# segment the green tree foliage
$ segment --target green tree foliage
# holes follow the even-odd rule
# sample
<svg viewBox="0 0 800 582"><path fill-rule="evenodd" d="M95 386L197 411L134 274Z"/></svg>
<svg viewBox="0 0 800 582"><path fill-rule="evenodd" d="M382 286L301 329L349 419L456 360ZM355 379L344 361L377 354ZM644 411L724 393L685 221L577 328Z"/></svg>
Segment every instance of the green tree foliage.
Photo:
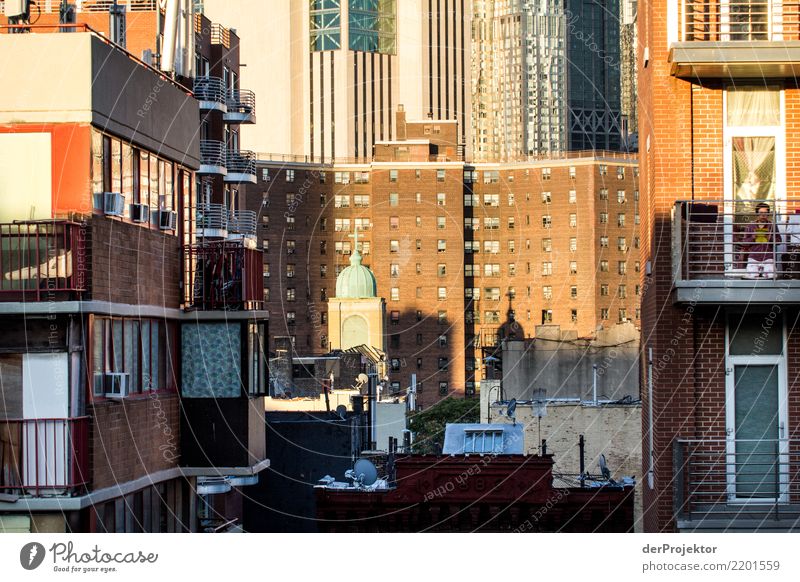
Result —
<svg viewBox="0 0 800 582"><path fill-rule="evenodd" d="M447 423L479 423L479 401L475 399L466 399L446 398L434 406L423 411L410 413L408 418L410 430L414 433L413 452L419 454L441 454L444 442L445 427Z"/></svg>

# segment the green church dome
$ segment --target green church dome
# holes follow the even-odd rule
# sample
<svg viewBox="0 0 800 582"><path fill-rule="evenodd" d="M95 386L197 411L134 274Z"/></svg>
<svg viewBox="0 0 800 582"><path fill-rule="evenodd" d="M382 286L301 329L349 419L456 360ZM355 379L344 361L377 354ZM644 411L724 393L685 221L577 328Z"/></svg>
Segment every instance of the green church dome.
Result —
<svg viewBox="0 0 800 582"><path fill-rule="evenodd" d="M377 297L377 286L375 278L371 270L361 264L362 258L357 249L350 258L350 266L341 271L337 278L336 285L336 298L348 298L352 299L371 298Z"/></svg>

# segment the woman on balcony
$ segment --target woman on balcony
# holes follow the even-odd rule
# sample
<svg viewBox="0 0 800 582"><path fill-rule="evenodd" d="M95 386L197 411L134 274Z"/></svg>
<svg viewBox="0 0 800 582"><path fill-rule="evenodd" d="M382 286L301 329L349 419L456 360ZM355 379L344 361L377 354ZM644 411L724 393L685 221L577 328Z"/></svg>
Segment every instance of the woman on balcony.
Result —
<svg viewBox="0 0 800 582"><path fill-rule="evenodd" d="M743 245L743 252L747 259L746 273L744 277L750 279L768 278L775 279L775 256L777 245L781 242L781 238L772 219L770 206L762 201L756 207L756 220L747 226L744 232Z"/></svg>

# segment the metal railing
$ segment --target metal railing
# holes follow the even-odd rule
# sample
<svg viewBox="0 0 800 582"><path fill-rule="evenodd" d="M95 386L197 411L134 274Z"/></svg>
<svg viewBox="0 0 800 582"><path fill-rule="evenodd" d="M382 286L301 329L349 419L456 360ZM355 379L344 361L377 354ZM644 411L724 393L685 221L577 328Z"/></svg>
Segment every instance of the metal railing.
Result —
<svg viewBox="0 0 800 582"><path fill-rule="evenodd" d="M800 279L800 215L782 209L797 207L800 201L751 201L717 200L713 201L679 201L675 204L672 220L672 233L673 275L675 280L752 279L759 280ZM761 219L757 215L758 204L767 205L766 214Z"/></svg>
<svg viewBox="0 0 800 582"><path fill-rule="evenodd" d="M201 140L200 143L201 165L220 167L226 167L227 153L225 145L222 141L212 140Z"/></svg>
<svg viewBox="0 0 800 582"><path fill-rule="evenodd" d="M254 152L243 150L237 151L228 151L226 161L228 172L232 174L243 174L256 175L256 157Z"/></svg>
<svg viewBox="0 0 800 582"><path fill-rule="evenodd" d="M255 94L252 90L235 89L229 91L227 101L228 114L237 114L254 116L256 104Z"/></svg>
<svg viewBox="0 0 800 582"><path fill-rule="evenodd" d="M263 306L264 295L263 284L263 256L262 251L245 247L240 241L213 241L185 247L186 280L184 301L187 309L212 310L232 310L255 309Z"/></svg>
<svg viewBox="0 0 800 582"><path fill-rule="evenodd" d="M230 212L229 229L232 234L236 234L255 237L256 233L257 219L257 215L255 211L247 210L232 210Z"/></svg>
<svg viewBox="0 0 800 582"><path fill-rule="evenodd" d="M689 520L723 518L779 518L789 505L797 505L800 500L800 439L676 439L673 443L673 505L676 518Z"/></svg>
<svg viewBox="0 0 800 582"><path fill-rule="evenodd" d="M89 416L65 419L16 419L0 420L0 492L9 492L25 496L68 495L89 482Z"/></svg>
<svg viewBox="0 0 800 582"><path fill-rule="evenodd" d="M770 41L800 41L800 2L796 0L679 0L680 38L682 42Z"/></svg>
<svg viewBox="0 0 800 582"><path fill-rule="evenodd" d="M223 230L227 230L229 214L225 205L221 204L207 203L209 204L198 204L195 212L197 229Z"/></svg>
<svg viewBox="0 0 800 582"><path fill-rule="evenodd" d="M199 76L194 79L193 86L194 97L199 101L211 102L223 104L227 103L227 91L224 79L212 76Z"/></svg>
<svg viewBox="0 0 800 582"><path fill-rule="evenodd" d="M65 221L39 221L0 224L0 301L36 300L41 301L58 298L77 299L86 291L88 263L86 257L86 226L77 222Z"/></svg>
<svg viewBox="0 0 800 582"><path fill-rule="evenodd" d="M115 0L76 0L76 8L78 12L103 12L108 13L110 8L114 5ZM157 0L118 0L117 4L126 5L128 11L155 11L157 6ZM42 12L59 12L60 4L57 0L51 0L48 2L39 2L46 5Z"/></svg>

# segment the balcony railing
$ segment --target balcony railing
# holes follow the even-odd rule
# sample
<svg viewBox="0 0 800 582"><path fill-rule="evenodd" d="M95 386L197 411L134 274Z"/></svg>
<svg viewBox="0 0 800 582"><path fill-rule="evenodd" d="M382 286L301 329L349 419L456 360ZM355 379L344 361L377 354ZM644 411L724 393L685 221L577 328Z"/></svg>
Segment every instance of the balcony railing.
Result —
<svg viewBox="0 0 800 582"><path fill-rule="evenodd" d="M194 96L200 103L201 109L216 109L225 111L227 102L227 93L225 81L221 78L210 76L199 76L194 79L193 88Z"/></svg>
<svg viewBox="0 0 800 582"><path fill-rule="evenodd" d="M89 417L77 417L68 419L23 419L0 420L0 491L26 496L70 495L89 482L88 444L89 436Z"/></svg>
<svg viewBox="0 0 800 582"><path fill-rule="evenodd" d="M679 0L680 30L680 41L685 42L773 41L800 41L800 0Z"/></svg>
<svg viewBox="0 0 800 582"><path fill-rule="evenodd" d="M80 299L85 291L88 277L86 272L88 265L86 258L86 226L79 223L67 221L43 221L0 224L0 300L11 301L43 301L55 299Z"/></svg>
<svg viewBox="0 0 800 582"><path fill-rule="evenodd" d="M214 241L185 247L186 283L185 305L189 309L212 310L230 310L259 309L263 304L264 295L263 286L263 259L261 251L249 248L240 242L230 241Z"/></svg>
<svg viewBox="0 0 800 582"><path fill-rule="evenodd" d="M219 24L214 23L211 27L211 44L218 44L228 48L231 46L230 39L231 34L229 29Z"/></svg>
<svg viewBox="0 0 800 582"><path fill-rule="evenodd" d="M226 173L226 169L227 151L224 143L216 140L201 140L200 144L201 164L199 173Z"/></svg>
<svg viewBox="0 0 800 582"><path fill-rule="evenodd" d="M256 107L255 93L249 90L235 89L228 92L227 107L227 112L223 117L224 121L235 123L254 123Z"/></svg>
<svg viewBox="0 0 800 582"><path fill-rule="evenodd" d="M196 219L196 226L199 232L205 236L225 236L228 228L229 213L225 205L210 203L208 204L199 204L196 209L195 213Z"/></svg>
<svg viewBox="0 0 800 582"><path fill-rule="evenodd" d="M738 519L779 520L795 513L793 519L797 517L797 506L800 501L800 439L766 439L762 440L732 439L678 439L673 444L673 503L676 520L688 522L726 521Z"/></svg>
<svg viewBox="0 0 800 582"><path fill-rule="evenodd" d="M255 211L245 210L235 210L230 212L229 226L229 230L231 234L247 237L256 237L257 215Z"/></svg>
<svg viewBox="0 0 800 582"><path fill-rule="evenodd" d="M226 161L227 174L226 179L227 182L256 182L256 156L254 152L243 150L238 151L228 151Z"/></svg>
<svg viewBox="0 0 800 582"><path fill-rule="evenodd" d="M800 206L800 201L758 201L715 200L698 202L677 201L673 214L673 274L676 281L744 280L754 281L800 280L800 214L781 210ZM759 204L766 206L763 216L759 218L756 211Z"/></svg>

